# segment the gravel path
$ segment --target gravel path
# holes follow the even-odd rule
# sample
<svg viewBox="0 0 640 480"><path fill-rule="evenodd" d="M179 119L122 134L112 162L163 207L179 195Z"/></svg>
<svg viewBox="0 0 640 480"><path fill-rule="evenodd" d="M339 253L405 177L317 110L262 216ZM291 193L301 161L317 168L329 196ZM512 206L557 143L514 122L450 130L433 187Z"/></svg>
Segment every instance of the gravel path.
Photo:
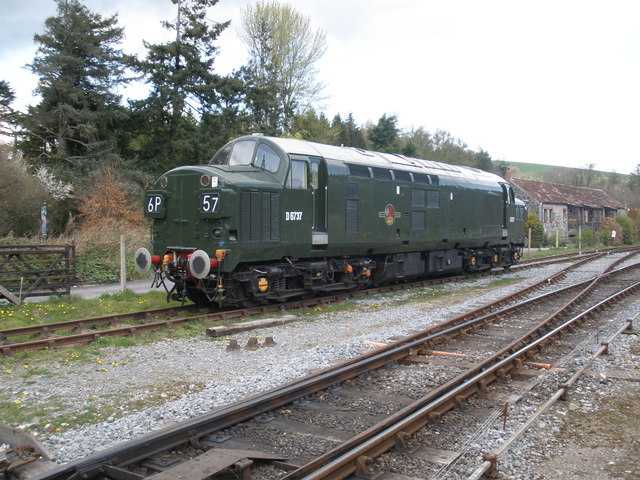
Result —
<svg viewBox="0 0 640 480"><path fill-rule="evenodd" d="M47 414L21 427L37 434L61 464L125 440L137 437L171 423L183 421L306 374L375 347L366 342L387 342L505 296L560 269L565 265L553 265L508 276L521 280L509 286L491 287L496 278L452 283L437 288L352 301L348 309L330 313L318 308L300 317L300 321L286 326L266 329L233 336L244 346L248 338L255 335L273 337L278 345L251 350L226 351L227 341L206 338L170 339L149 345L105 349L90 363L74 363L71 353L68 364L54 366L43 374L27 375L16 374L4 375L0 390L0 401L10 401L14 398L33 406L41 406ZM48 428L46 415L63 415L71 417L109 411L107 420L96 424L82 425L57 432Z"/></svg>

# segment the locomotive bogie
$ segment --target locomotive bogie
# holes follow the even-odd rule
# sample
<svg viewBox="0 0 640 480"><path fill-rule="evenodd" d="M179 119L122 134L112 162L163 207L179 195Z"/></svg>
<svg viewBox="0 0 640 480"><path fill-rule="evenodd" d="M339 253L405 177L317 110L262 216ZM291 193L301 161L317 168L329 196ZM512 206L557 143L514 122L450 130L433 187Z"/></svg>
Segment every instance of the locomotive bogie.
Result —
<svg viewBox="0 0 640 480"><path fill-rule="evenodd" d="M479 170L404 157L287 139L253 136L240 138L224 146L207 165L179 167L165 174L145 196L145 215L152 220L153 255L140 257L142 263L154 265L158 274L176 282L177 297L224 304L238 304L316 294L325 291L357 289L370 284L499 267L507 268L517 262L524 240L524 206L514 198L512 188L499 177ZM159 266L149 258L167 258Z"/></svg>

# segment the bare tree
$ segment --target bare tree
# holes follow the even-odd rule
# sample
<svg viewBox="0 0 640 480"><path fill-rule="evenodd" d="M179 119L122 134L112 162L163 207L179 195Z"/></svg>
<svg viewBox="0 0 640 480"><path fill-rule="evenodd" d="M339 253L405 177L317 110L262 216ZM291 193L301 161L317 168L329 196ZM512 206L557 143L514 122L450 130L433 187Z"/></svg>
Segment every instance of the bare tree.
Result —
<svg viewBox="0 0 640 480"><path fill-rule="evenodd" d="M579 169L575 169L574 185L581 187L590 187L596 178L597 176L595 169L595 163L586 163L583 167Z"/></svg>
<svg viewBox="0 0 640 480"><path fill-rule="evenodd" d="M290 6L272 1L262 1L243 8L241 17L242 27L241 38L248 47L250 56L249 69L253 86L260 90L263 100L265 95L275 100L270 104L277 114L263 114L262 118L271 123L275 121L280 125L267 125L278 130L290 130L294 114L304 110L320 99L320 95L324 86L316 80L316 63L326 52L326 34L322 29L312 30L309 19L303 16ZM270 105L264 101L258 105Z"/></svg>

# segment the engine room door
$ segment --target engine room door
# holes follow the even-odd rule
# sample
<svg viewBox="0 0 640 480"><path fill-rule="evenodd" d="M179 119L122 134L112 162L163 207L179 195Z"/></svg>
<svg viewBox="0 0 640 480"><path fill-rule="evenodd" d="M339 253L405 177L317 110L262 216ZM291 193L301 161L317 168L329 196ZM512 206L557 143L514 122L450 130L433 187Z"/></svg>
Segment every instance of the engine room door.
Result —
<svg viewBox="0 0 640 480"><path fill-rule="evenodd" d="M503 213L502 226L503 230L502 235L503 239L507 237L507 230L509 227L509 223L515 222L515 217L509 215L510 206L515 205L515 195L513 190L511 186L505 183L500 183L503 191Z"/></svg>
<svg viewBox="0 0 640 480"><path fill-rule="evenodd" d="M328 244L328 234L327 230L328 218L328 175L326 162L323 158L317 157L309 157L310 182L313 198L313 210L312 243L313 246L322 246Z"/></svg>

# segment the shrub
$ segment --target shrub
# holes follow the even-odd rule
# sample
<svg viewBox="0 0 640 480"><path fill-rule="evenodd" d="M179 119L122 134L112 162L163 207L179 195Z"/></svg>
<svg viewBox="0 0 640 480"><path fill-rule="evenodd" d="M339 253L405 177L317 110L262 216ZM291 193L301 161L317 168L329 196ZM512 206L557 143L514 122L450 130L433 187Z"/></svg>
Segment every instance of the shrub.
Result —
<svg viewBox="0 0 640 480"><path fill-rule="evenodd" d="M40 227L40 208L48 199L48 195L39 181L28 173L24 164L20 159L12 158L10 146L6 145L0 145L0 170L2 174L0 178L0 236L13 235L21 236L38 234Z"/></svg>
<svg viewBox="0 0 640 480"><path fill-rule="evenodd" d="M543 232L543 227L536 214L534 213L528 213L527 219L525 222L525 234L528 238L529 233L529 229L531 229L531 247L540 247L544 241Z"/></svg>
<svg viewBox="0 0 640 480"><path fill-rule="evenodd" d="M605 218L601 225L597 233L598 241L604 245L609 246L613 246L622 244L623 239L622 228L618 222L613 218ZM615 231L616 233L615 237L612 237L612 232Z"/></svg>
<svg viewBox="0 0 640 480"><path fill-rule="evenodd" d="M103 173L99 174L88 180L85 189L86 193L78 195L78 210L81 220L90 225L104 221L109 222L115 220L134 226L140 226L145 222L142 213L142 208L131 199L134 195L141 199L140 191L127 182L117 173L108 167Z"/></svg>
<svg viewBox="0 0 640 480"><path fill-rule="evenodd" d="M627 215L622 217L627 219L629 226L631 238L631 243L634 243L640 240L640 210L634 208L630 208L627 212ZM626 227L622 224L623 229Z"/></svg>
<svg viewBox="0 0 640 480"><path fill-rule="evenodd" d="M125 180L122 175L107 167L102 173L98 173L86 183L85 194L78 195L78 225L73 236L77 246L77 276L81 282L118 282L120 277L120 237L124 235L127 261L127 277L135 276L133 254L138 247L143 246L149 247L149 222L142 216L142 202L133 199L142 199L141 190Z"/></svg>
<svg viewBox="0 0 640 480"><path fill-rule="evenodd" d="M120 236L123 235L126 247L126 269L128 278L135 278L135 272L133 255L137 248L143 246L150 248L148 230L146 226L135 227L112 219L108 221L103 219L98 224L85 224L76 234L74 238L77 246L77 258L76 263L77 277L80 282L115 283L120 280Z"/></svg>
<svg viewBox="0 0 640 480"><path fill-rule="evenodd" d="M625 215L619 215L615 217L615 219L621 227L621 232L623 244L630 245L636 240L634 229L634 224L633 220Z"/></svg>
<svg viewBox="0 0 640 480"><path fill-rule="evenodd" d="M588 230L581 230L581 243L583 247L589 245L594 246L594 231L586 229ZM577 234L572 239L574 244L578 247L580 240L578 234Z"/></svg>

